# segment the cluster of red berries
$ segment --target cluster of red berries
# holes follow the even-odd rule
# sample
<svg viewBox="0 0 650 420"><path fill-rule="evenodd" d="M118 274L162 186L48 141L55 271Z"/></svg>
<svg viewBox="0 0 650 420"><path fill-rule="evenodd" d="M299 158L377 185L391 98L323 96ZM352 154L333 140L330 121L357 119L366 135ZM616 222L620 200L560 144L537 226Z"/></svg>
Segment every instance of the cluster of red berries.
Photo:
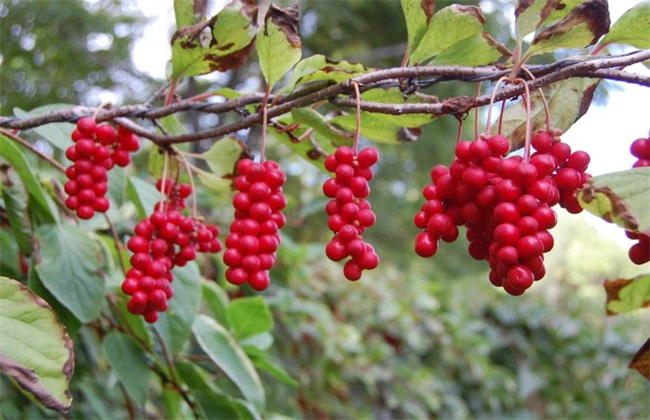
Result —
<svg viewBox="0 0 650 420"><path fill-rule="evenodd" d="M68 196L65 203L68 208L76 212L77 216L82 219L91 219L96 212L106 212L110 205L109 201L105 196L108 189L107 183L108 179L107 172L115 165L124 167L130 163L130 153L139 150L139 139L127 129L121 126L116 129L108 124L97 125L93 118L85 117L78 120L76 130L70 135L75 144L66 149L66 156L73 164L65 170L68 180L63 187Z"/></svg>
<svg viewBox="0 0 650 420"><path fill-rule="evenodd" d="M257 163L249 159L241 159L236 166L236 177L233 185L238 192L233 196L234 216L235 220L230 224L230 232L225 241L226 247L223 257L224 263L229 267L224 275L231 284L240 285L248 282L251 287L258 291L266 290L270 283L269 271L275 263L277 250L281 241L279 231L286 223L286 219L281 211L286 207L287 202L282 190L286 177L277 162L269 160Z"/></svg>
<svg viewBox="0 0 650 420"><path fill-rule="evenodd" d="M365 229L374 225L376 218L370 204L366 199L370 193L369 182L373 176L373 172L371 168L378 160L378 153L374 148L370 147L363 149L356 155L350 147L342 146L326 158L324 164L326 169L335 175L323 184L323 194L330 199L325 208L328 215L328 226L335 234L326 247L326 254L329 259L337 262L349 257L351 258L344 264L343 272L345 277L352 281L359 280L363 270L370 270L376 268L379 263L379 258L371 244L364 241L362 235Z"/></svg>
<svg viewBox="0 0 650 420"><path fill-rule="evenodd" d="M557 224L557 214L550 208L558 203L574 214L581 211L575 196L577 189L590 177L585 171L589 162L588 154L581 151L571 153L571 148L552 133L541 131L532 138L532 147L536 150L527 162L520 156L505 157L509 150L509 140L501 135L484 136L473 142L460 142L455 149L456 158L448 168L442 165L435 166L431 172L432 183L422 190L426 201L414 218L415 225L423 231L416 237L415 252L422 257L431 257L437 252L439 239L450 243L459 236L458 226L466 226L470 255L475 259L488 261L491 269L489 277L493 285L504 288L511 295L519 295L545 275L544 254L552 249L554 242L549 230Z"/></svg>
<svg viewBox="0 0 650 420"><path fill-rule="evenodd" d="M168 199L159 203L151 215L136 224L135 233L127 242L127 247L133 254L130 260L132 267L127 271L125 280L122 284L122 291L131 297L127 304L127 309L134 314L141 314L148 323L157 322L159 312L165 311L168 306L168 301L173 295L171 284L173 277L172 269L176 266L183 266L196 258L198 252L217 253L223 246L218 238L219 228L215 225L205 225L201 219L185 216L180 212L185 206L185 200L192 192L191 185L182 183L177 184L172 180L166 179L164 190ZM155 186L161 192L163 183L160 179Z"/></svg>
<svg viewBox="0 0 650 420"><path fill-rule="evenodd" d="M650 236L642 233L638 233L626 230L626 236L632 240L636 240L637 242L631 246L628 252L628 256L633 263L640 265L644 264L650 261ZM633 168L650 166L650 138L638 138L630 145L630 152L638 160L633 164Z"/></svg>

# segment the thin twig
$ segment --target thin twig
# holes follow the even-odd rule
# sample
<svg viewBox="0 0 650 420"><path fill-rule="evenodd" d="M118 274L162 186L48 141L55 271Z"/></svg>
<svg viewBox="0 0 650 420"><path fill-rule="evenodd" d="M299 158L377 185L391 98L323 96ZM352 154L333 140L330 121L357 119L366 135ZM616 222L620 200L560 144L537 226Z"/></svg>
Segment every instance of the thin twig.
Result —
<svg viewBox="0 0 650 420"><path fill-rule="evenodd" d="M66 170L61 164L50 157L44 154L33 146L33 145L24 139L8 130L0 128L0 133L20 144L35 154L40 158L44 160L56 168L59 172L65 173Z"/></svg>
<svg viewBox="0 0 650 420"><path fill-rule="evenodd" d="M124 246L120 239L114 224L107 214L103 213L104 217L107 222L109 226L110 231L117 250L118 261L122 270L122 272L126 274L127 269L123 254L122 253Z"/></svg>

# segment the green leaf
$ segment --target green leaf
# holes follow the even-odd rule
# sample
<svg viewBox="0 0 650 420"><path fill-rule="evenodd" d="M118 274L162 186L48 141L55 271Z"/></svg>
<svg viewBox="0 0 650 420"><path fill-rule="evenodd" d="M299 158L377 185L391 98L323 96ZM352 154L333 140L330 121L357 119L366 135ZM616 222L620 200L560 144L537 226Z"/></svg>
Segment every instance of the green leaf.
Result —
<svg viewBox="0 0 650 420"><path fill-rule="evenodd" d="M175 419L188 418L183 414L183 410L186 406L181 394L177 391L168 387L163 384L162 389L162 393L161 397L164 410L166 418Z"/></svg>
<svg viewBox="0 0 650 420"><path fill-rule="evenodd" d="M164 164L165 154L162 150L155 146L151 146L149 153L149 157L148 168L150 173L154 178L158 179L162 178L162 176L164 169ZM167 174L175 174L180 169L178 160L173 158L168 158L167 169Z"/></svg>
<svg viewBox="0 0 650 420"><path fill-rule="evenodd" d="M548 4L548 0L517 0L515 8L515 31L517 40L521 42L525 36L534 31L543 21L542 11Z"/></svg>
<svg viewBox="0 0 650 420"><path fill-rule="evenodd" d="M298 386L299 383L280 366L269 359L268 352L255 348L246 347L245 349L252 361L255 367L268 373L280 381L292 386Z"/></svg>
<svg viewBox="0 0 650 420"><path fill-rule="evenodd" d="M586 0L572 10L560 21L538 32L532 42L531 48L526 53L527 57L539 54L550 53L560 48L582 48L596 43L601 36L608 33L610 22L607 0Z"/></svg>
<svg viewBox="0 0 650 420"><path fill-rule="evenodd" d="M259 297L249 297L236 299L230 302L226 309L226 313L230 324L233 328L235 335L239 341L271 330L274 324L272 315L264 299Z"/></svg>
<svg viewBox="0 0 650 420"><path fill-rule="evenodd" d="M172 114L173 115L168 115L161 118L158 121L167 134L176 135L180 135L185 134L187 130L183 124L178 118L177 116Z"/></svg>
<svg viewBox="0 0 650 420"><path fill-rule="evenodd" d="M152 371L149 369L147 361L142 349L133 338L114 330L110 332L104 337L103 344L104 350L109 363L120 381L124 386L130 397L143 408L147 398L150 378Z"/></svg>
<svg viewBox="0 0 650 420"><path fill-rule="evenodd" d="M28 206L28 195L21 180L9 166L7 169L0 169L0 177L2 180L2 196L7 217L16 242L21 253L25 256L30 255L32 250L32 237L31 228L27 212Z"/></svg>
<svg viewBox="0 0 650 420"><path fill-rule="evenodd" d="M64 324L69 335L74 338L82 324L73 314L54 297L44 285L33 265L33 258L31 258L31 265L28 275L28 285L31 290L47 302L55 312L59 320Z"/></svg>
<svg viewBox="0 0 650 420"><path fill-rule="evenodd" d="M410 95L405 98L402 92L397 88L387 88L389 89L378 88L362 93L362 100L370 102L374 102L390 104L396 104L437 103L437 97L433 96L424 96ZM401 115L373 114L380 116L385 123L405 127L418 127L431 122L436 116L429 114L405 114ZM349 114L354 116L356 126L356 114ZM362 126L363 124L363 112L362 114ZM366 112L368 115L373 113Z"/></svg>
<svg viewBox="0 0 650 420"><path fill-rule="evenodd" d="M614 223L628 230L641 232L650 233L650 167L640 167L618 172L610 173L593 177L587 183L578 193L578 200L584 209L606 220Z"/></svg>
<svg viewBox="0 0 650 420"><path fill-rule="evenodd" d="M306 108L294 108L291 112L292 123L303 124L312 129L325 138L334 146L345 145L350 144L354 135L340 130L328 123L324 116L314 109L305 107ZM334 148L332 147L329 151L333 152Z"/></svg>
<svg viewBox="0 0 650 420"><path fill-rule="evenodd" d="M265 403L265 393L260 379L252 363L227 330L213 319L204 315L199 315L195 320L192 330L197 341L202 349L219 368L235 383L246 399L252 403L259 410L263 410Z"/></svg>
<svg viewBox="0 0 650 420"><path fill-rule="evenodd" d="M254 407L242 400L234 398L223 392L215 385L215 379L207 372L196 364L181 360L176 365L179 375L185 383L192 391L202 409L206 413L219 413L219 418L240 419L260 419L261 417Z"/></svg>
<svg viewBox="0 0 650 420"><path fill-rule="evenodd" d="M53 223L58 221L58 213L52 199L48 196L35 175L36 171L30 165L19 148L14 144L12 140L1 134L0 135L0 156L6 160L11 165L21 178L30 196L30 209L34 210L45 223Z"/></svg>
<svg viewBox="0 0 650 420"><path fill-rule="evenodd" d="M194 8L195 0L174 0L174 8L176 24L178 28L191 25L195 23L200 16L196 16L194 12Z"/></svg>
<svg viewBox="0 0 650 420"><path fill-rule="evenodd" d="M537 29L545 25L549 25L562 19L579 4L584 0L563 0L560 8L557 0L518 0L515 7L515 29L517 41L521 42L525 36Z"/></svg>
<svg viewBox="0 0 650 420"><path fill-rule="evenodd" d="M69 384L74 368L73 342L49 305L42 299L21 283L4 277L0 277L0 372L10 376L23 389L38 400L44 406L64 414L71 408L72 398L69 389Z"/></svg>
<svg viewBox="0 0 650 420"><path fill-rule="evenodd" d="M650 306L650 274L646 274L630 280L622 280L622 279L611 281L607 280L604 285L607 291L607 306L608 314L616 315L629 312ZM615 290L615 294L610 293Z"/></svg>
<svg viewBox="0 0 650 420"><path fill-rule="evenodd" d="M332 60L323 55L318 54L299 61L296 65L287 84L282 90L285 94L293 91L296 87L307 83L314 82L325 81L333 83L338 83L370 72L372 69L366 68L364 65L343 60L339 61Z"/></svg>
<svg viewBox="0 0 650 420"><path fill-rule="evenodd" d="M198 310L201 299L201 282L199 270L197 264L193 262L183 267L175 267L173 270L174 279L173 284L174 294L173 298L169 300L169 307L167 311L161 314L159 319L153 327L159 332L166 344L167 350L173 354L178 354L182 349L191 334L191 327Z"/></svg>
<svg viewBox="0 0 650 420"><path fill-rule="evenodd" d="M257 32L256 24L257 12L257 7L248 5L242 2L238 2L239 7L226 7L219 12L216 23L212 29L213 39L211 43L211 47L216 48L221 56L225 56L224 60L232 60L242 54L247 56L253 45ZM223 65L219 67L234 68Z"/></svg>
<svg viewBox="0 0 650 420"><path fill-rule="evenodd" d="M270 130L269 134L290 148L294 155L300 156L306 161L313 165L323 172L327 172L324 167L324 161L329 149L333 148L328 146L326 142L323 146L314 140L315 136L308 136L301 140L300 138L307 133L309 127L302 125L295 129L290 131L279 131L280 124L287 126L292 123L289 115L276 119L276 126L277 130Z"/></svg>
<svg viewBox="0 0 650 420"><path fill-rule="evenodd" d="M475 34L460 41L443 51L431 61L431 65L453 65L476 66L486 65L494 63L504 56L510 56L511 54L505 46L493 39L488 33L484 32Z"/></svg>
<svg viewBox="0 0 650 420"><path fill-rule="evenodd" d="M209 311L216 320L223 325L230 328L228 317L226 313L226 309L230 301L227 294L224 289L214 282L210 281L206 281L202 283L202 288L203 298Z"/></svg>
<svg viewBox="0 0 650 420"><path fill-rule="evenodd" d="M436 12L430 22L428 29L417 46L411 53L409 57L409 63L413 65L422 64L432 57L440 53L463 39L482 32L482 28L486 21L479 8L475 6L466 6L453 4Z"/></svg>
<svg viewBox="0 0 650 420"><path fill-rule="evenodd" d="M401 141L414 141L419 133L419 129L411 130L395 123L385 115L366 112L361 112L361 128L360 132L362 136L372 141L387 143L393 143ZM329 123L349 131L354 131L356 127L356 114L348 114L335 117Z"/></svg>
<svg viewBox="0 0 650 420"><path fill-rule="evenodd" d="M45 287L67 308L80 320L85 323L96 319L99 315L105 293L104 280L100 273L101 265L101 255L99 243L83 228L71 225L40 225L36 232L36 237L40 244L40 258L35 267Z"/></svg>
<svg viewBox="0 0 650 420"><path fill-rule="evenodd" d="M66 123L50 123L35 127L34 126L33 130L57 148L64 151L72 144L71 135L76 128L74 124ZM56 111L71 108L75 105L67 104L49 104L35 108L27 112L19 108L14 108L14 115L20 118L25 118L30 116L34 116L52 111Z"/></svg>
<svg viewBox="0 0 650 420"><path fill-rule="evenodd" d="M172 78L177 80L183 77L187 77L219 71L231 70L240 67L246 60L252 48L256 35L257 6L252 6L247 2L237 1L224 8L208 22L180 28L172 37ZM203 45L201 41L201 34L206 27L210 27L212 36L208 45Z"/></svg>
<svg viewBox="0 0 650 420"><path fill-rule="evenodd" d="M240 341L239 345L246 349L253 348L265 351L269 349L273 343L273 336L269 332L265 332L247 338Z"/></svg>
<svg viewBox="0 0 650 420"><path fill-rule="evenodd" d="M223 178L232 177L235 171L235 166L237 162L246 152L245 145L240 141L234 137L225 137L216 142L206 151L199 156L205 161L214 175Z"/></svg>
<svg viewBox="0 0 650 420"><path fill-rule="evenodd" d="M152 184L134 176L127 177L126 193L129 200L134 203L138 213L138 219L142 219L151 214L156 203L160 200L161 196L160 192Z"/></svg>
<svg viewBox="0 0 650 420"><path fill-rule="evenodd" d="M216 175L211 172L206 171L199 169L194 169L194 173L198 175L199 180L201 181L204 186L216 192L221 193L227 193L231 191L232 181L223 178Z"/></svg>
<svg viewBox="0 0 650 420"><path fill-rule="evenodd" d="M0 259L0 276L3 276L15 278L20 278L22 275L19 258L19 251L13 234L4 229L0 229L0 256L3 256Z"/></svg>
<svg viewBox="0 0 650 420"><path fill-rule="evenodd" d="M650 48L650 0L646 0L639 3L624 13L620 18L612 27L607 35L601 40L600 44L605 45L615 43L630 45L639 48L645 49Z"/></svg>
<svg viewBox="0 0 650 420"><path fill-rule="evenodd" d="M572 125L586 113L592 101L595 89L599 83L599 79L577 78L570 78L543 88L544 95L548 103L554 127L566 132ZM503 115L502 134L511 140L511 146L513 150L523 147L525 139L527 117L524 100L506 108ZM539 130L546 127L546 116L541 95L537 89L531 92L531 117L533 135Z"/></svg>
<svg viewBox="0 0 650 420"><path fill-rule="evenodd" d="M407 29L408 42L407 46L409 54L419 46L421 40L428 29L432 18L434 14L435 4L435 0L423 0L419 1L409 0L401 0L402 9L405 17Z"/></svg>
<svg viewBox="0 0 650 420"><path fill-rule="evenodd" d="M256 46L261 70L270 90L301 58L301 41L298 33L299 15L299 7L297 3L287 8L281 8L272 3L265 17L264 25L259 31Z"/></svg>

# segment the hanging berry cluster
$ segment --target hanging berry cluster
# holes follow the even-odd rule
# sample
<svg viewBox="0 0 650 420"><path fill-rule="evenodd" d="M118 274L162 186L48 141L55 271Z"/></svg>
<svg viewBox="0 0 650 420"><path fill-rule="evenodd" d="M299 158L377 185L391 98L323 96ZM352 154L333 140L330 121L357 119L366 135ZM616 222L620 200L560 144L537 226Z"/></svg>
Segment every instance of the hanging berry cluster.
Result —
<svg viewBox="0 0 650 420"><path fill-rule="evenodd" d="M157 321L159 312L164 312L168 306L168 301L173 295L171 284L173 280L172 269L176 266L183 266L196 258L198 252L209 253L218 253L223 247L218 237L220 229L215 225L206 225L200 218L185 216L180 212L185 208L185 199L192 194L191 184L177 183L173 179L157 180L156 188L165 194L166 200L159 202L150 216L137 223L135 227L135 235L128 240L127 247L133 254L130 260L132 267L127 271L125 280L122 284L122 291L131 297L126 306L130 313L143 315L145 320L150 323Z"/></svg>
<svg viewBox="0 0 650 420"><path fill-rule="evenodd" d="M353 281L360 279L363 270L370 270L376 268L379 263L379 259L372 245L363 240L362 235L365 229L374 225L376 218L370 204L366 199L370 193L369 182L373 176L373 172L371 168L378 160L377 151L371 147L365 148L356 155L350 147L342 146L326 158L324 164L326 169L335 175L323 184L323 192L325 196L332 199L326 206L326 211L328 215L328 226L335 234L326 247L326 254L329 259L337 262L349 257L351 258L344 264L343 273L347 279Z"/></svg>
<svg viewBox="0 0 650 420"><path fill-rule="evenodd" d="M439 240L453 242L459 235L458 226L467 226L466 235L470 243L468 251L473 259L489 261L490 270L489 279L495 286L502 287L511 295L519 295L545 275L544 254L552 249L554 242L549 230L556 225L557 215L551 207L558 204L574 214L582 210L575 197L577 189L590 177L585 171L589 162L588 154L581 151L571 153L571 148L550 132L542 131L532 138L532 146L536 151L527 160L520 156L505 157L509 149L509 140L501 135L482 136L474 142L460 141L455 150L455 159L448 168L439 164L431 170L432 183L422 190L426 201L414 218L415 225L422 230L415 240L415 252L422 257L431 257L437 252Z"/></svg>
<svg viewBox="0 0 650 420"><path fill-rule="evenodd" d="M223 257L224 263L229 267L225 274L227 281L238 286L247 283L254 289L260 291L265 290L270 284L269 271L275 263L277 250L281 240L279 230L286 224L286 219L282 212L287 203L282 190L286 177L277 162L268 159L262 163L257 163L249 159L241 159L236 166L236 176L234 186L238 192L233 196L234 220L230 226L230 232L225 241L226 247Z"/></svg>
<svg viewBox="0 0 650 420"><path fill-rule="evenodd" d="M109 201L105 196L108 189L107 183L108 179L107 173L115 165L123 167L130 163L130 153L137 151L139 147L139 139L127 129L121 126L116 129L108 124L97 125L93 118L85 117L78 120L76 129L71 136L72 140L75 144L66 149L66 156L73 164L65 170L68 180L63 187L68 196L65 203L68 208L76 212L77 216L82 219L91 219L96 212L106 212L110 205Z"/></svg>
<svg viewBox="0 0 650 420"><path fill-rule="evenodd" d="M630 239L638 241L630 247L628 253L629 259L634 263L640 265L650 262L650 237L649 235L626 230L626 236ZM630 150L631 154L638 159L633 165L634 168L650 166L650 138L640 138L631 143Z"/></svg>

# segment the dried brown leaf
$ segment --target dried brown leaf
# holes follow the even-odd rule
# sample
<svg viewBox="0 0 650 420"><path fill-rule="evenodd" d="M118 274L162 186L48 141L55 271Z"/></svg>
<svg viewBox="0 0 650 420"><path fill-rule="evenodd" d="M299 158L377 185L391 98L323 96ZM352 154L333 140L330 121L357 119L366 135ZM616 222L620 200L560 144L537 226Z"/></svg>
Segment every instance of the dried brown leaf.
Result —
<svg viewBox="0 0 650 420"><path fill-rule="evenodd" d="M509 50L504 44L499 42L492 37L488 32L484 32L483 31L482 36L486 41L489 45L495 47L502 55L506 57L510 57L512 54Z"/></svg>
<svg viewBox="0 0 650 420"><path fill-rule="evenodd" d="M564 34L574 27L581 24L585 23L593 36L592 39L586 46L594 44L603 35L609 31L610 23L608 4L607 0L587 0L576 7L563 19L555 24L544 29L534 38L533 45L538 43Z"/></svg>
<svg viewBox="0 0 650 420"><path fill-rule="evenodd" d="M424 13L426 17L426 22L427 26L429 25L432 18L434 14L435 6L435 0L421 0L420 2L420 6Z"/></svg>
<svg viewBox="0 0 650 420"><path fill-rule="evenodd" d="M287 8L281 8L272 3L265 17L265 28L269 28L266 23L269 19L276 25L277 25L287 38L288 42L295 48L301 48L301 40L298 33L299 17L299 6L297 3ZM269 36L267 29L265 29L265 35Z"/></svg>
<svg viewBox="0 0 650 420"><path fill-rule="evenodd" d="M610 221L616 218L621 220L625 225L626 229L636 231L639 226L639 221L633 213L624 199L622 199L607 186L597 187L588 182L582 189L581 199L587 204L588 204L595 200L602 200L602 196L598 195L604 195L611 207L611 212L602 215L603 218Z"/></svg>
<svg viewBox="0 0 650 420"><path fill-rule="evenodd" d="M650 380L650 337L642 346L633 358L628 367L636 370L647 379Z"/></svg>
<svg viewBox="0 0 650 420"><path fill-rule="evenodd" d="M622 289L634 280L628 279L616 279L614 280L605 280L603 284L606 294L606 308L609 302L614 301L620 300L619 294ZM607 309L606 310L608 316L613 316L618 314L608 309Z"/></svg>

